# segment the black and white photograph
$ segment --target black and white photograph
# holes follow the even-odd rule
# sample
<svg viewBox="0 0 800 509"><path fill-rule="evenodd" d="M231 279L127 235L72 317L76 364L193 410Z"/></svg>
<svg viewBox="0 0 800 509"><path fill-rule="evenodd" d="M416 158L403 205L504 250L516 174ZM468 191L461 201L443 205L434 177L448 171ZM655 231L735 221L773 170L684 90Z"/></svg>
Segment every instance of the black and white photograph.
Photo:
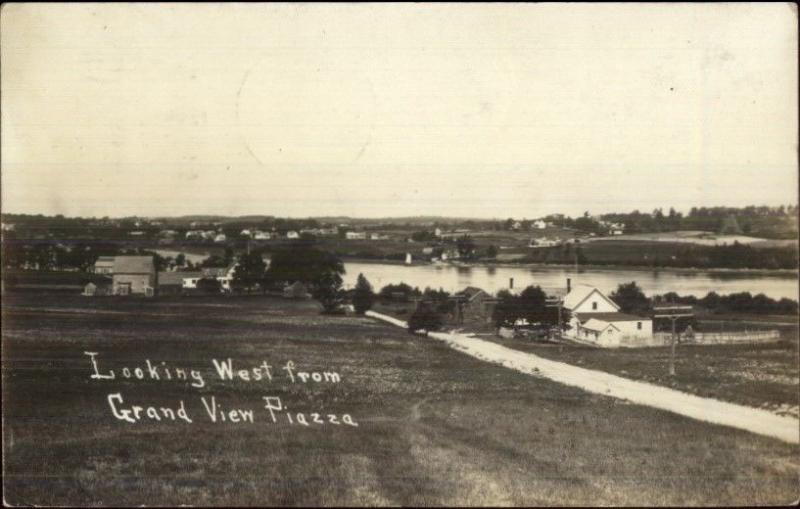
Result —
<svg viewBox="0 0 800 509"><path fill-rule="evenodd" d="M800 332L798 296L798 6L790 3L9 3L0 5L0 158L3 502L6 507L109 507L774 506L800 503Z"/></svg>

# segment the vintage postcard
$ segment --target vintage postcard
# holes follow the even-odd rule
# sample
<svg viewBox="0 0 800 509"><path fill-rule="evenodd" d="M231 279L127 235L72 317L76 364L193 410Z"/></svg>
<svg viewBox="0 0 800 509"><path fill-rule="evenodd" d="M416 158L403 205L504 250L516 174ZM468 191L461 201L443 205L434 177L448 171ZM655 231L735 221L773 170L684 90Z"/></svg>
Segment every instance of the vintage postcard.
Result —
<svg viewBox="0 0 800 509"><path fill-rule="evenodd" d="M0 9L2 230L2 405L3 501L6 506L741 506L797 504L800 499L800 381L798 319L798 8L792 3L425 4L11 3Z"/></svg>

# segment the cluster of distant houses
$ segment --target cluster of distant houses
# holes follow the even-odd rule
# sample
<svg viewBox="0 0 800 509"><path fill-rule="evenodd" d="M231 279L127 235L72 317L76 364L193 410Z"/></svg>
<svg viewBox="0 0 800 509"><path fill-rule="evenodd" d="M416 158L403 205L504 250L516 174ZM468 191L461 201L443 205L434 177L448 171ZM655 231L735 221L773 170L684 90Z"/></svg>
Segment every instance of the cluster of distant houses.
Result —
<svg viewBox="0 0 800 509"><path fill-rule="evenodd" d="M349 240L388 240L389 236L384 234L378 233L371 233L364 231L349 231L345 233L345 238Z"/></svg>
<svg viewBox="0 0 800 509"><path fill-rule="evenodd" d="M335 237L339 235L339 227L334 227L307 228L298 230L290 230L283 232L279 232L274 230L268 231L252 228L248 228L242 229L239 233L239 237L258 241L260 240L289 239L299 239L304 236L321 237ZM195 229L185 232L185 240L192 240L209 241L217 243L225 243L228 239L225 233L220 230L210 230ZM349 240L388 240L390 236L379 233L372 233L364 231L346 231L345 238Z"/></svg>
<svg viewBox="0 0 800 509"><path fill-rule="evenodd" d="M550 247L562 245L564 242L562 239L556 238L541 237L532 239L531 239L529 243L529 247Z"/></svg>
<svg viewBox="0 0 800 509"><path fill-rule="evenodd" d="M219 243L223 243L227 241L227 237L225 233L214 231L216 230L209 230L205 231L201 230L190 230L185 233L185 238L188 240L206 240L215 242Z"/></svg>
<svg viewBox="0 0 800 509"><path fill-rule="evenodd" d="M619 235L623 235L625 230L625 224L616 222L610 222L602 220L596 220L600 225L608 230L608 234L614 236Z"/></svg>
<svg viewBox="0 0 800 509"><path fill-rule="evenodd" d="M551 228L555 226L553 222L547 222L541 219L531 221L530 225L530 229L534 229L542 230L547 228ZM511 228L518 231L524 229L524 224L520 221L515 221L511 224Z"/></svg>
<svg viewBox="0 0 800 509"><path fill-rule="evenodd" d="M100 256L93 266L93 272L98 275L107 276L103 279L98 279L85 285L82 295L91 296L118 295L141 295L145 296L164 295L175 295L200 293L200 281L211 279L218 281L221 292L228 293L232 291L232 282L237 263L235 262L226 267L206 268L196 271L157 271L152 256ZM295 283L284 288L284 296L296 298L309 298L309 291L302 283Z"/></svg>
<svg viewBox="0 0 800 509"><path fill-rule="evenodd" d="M624 234L625 228L625 224L623 223L606 221L593 216L593 218L596 222L607 231L608 235L620 235ZM548 228L555 228L555 223L541 219L539 219L529 222L529 230L544 230ZM511 229L517 231L526 229L525 227L528 222L516 221L511 222Z"/></svg>
<svg viewBox="0 0 800 509"><path fill-rule="evenodd" d="M460 259L460 254L457 248L451 247L433 247L429 246L422 249L422 254L430 257L431 262L454 260Z"/></svg>

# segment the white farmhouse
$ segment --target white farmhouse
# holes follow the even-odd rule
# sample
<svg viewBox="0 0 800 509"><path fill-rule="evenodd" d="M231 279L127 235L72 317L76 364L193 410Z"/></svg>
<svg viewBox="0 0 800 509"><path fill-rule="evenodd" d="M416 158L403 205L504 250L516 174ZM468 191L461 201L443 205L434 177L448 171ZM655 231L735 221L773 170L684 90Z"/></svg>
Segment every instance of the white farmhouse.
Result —
<svg viewBox="0 0 800 509"><path fill-rule="evenodd" d="M533 222L532 226L536 229L544 229L547 227L547 223L545 221L541 220L537 220Z"/></svg>
<svg viewBox="0 0 800 509"><path fill-rule="evenodd" d="M286 234L286 238L289 239L299 239L300 237L299 233L296 231L288 231Z"/></svg>
<svg viewBox="0 0 800 509"><path fill-rule="evenodd" d="M349 240L363 240L367 239L367 235L366 232L362 232L350 231L345 233L345 238Z"/></svg>
<svg viewBox="0 0 800 509"><path fill-rule="evenodd" d="M570 289L564 298L563 307L571 312L570 329L566 334L570 338L604 347L618 347L623 343L634 347L637 343L645 344L653 337L652 319L621 313L618 305L595 287L584 285L577 285Z"/></svg>

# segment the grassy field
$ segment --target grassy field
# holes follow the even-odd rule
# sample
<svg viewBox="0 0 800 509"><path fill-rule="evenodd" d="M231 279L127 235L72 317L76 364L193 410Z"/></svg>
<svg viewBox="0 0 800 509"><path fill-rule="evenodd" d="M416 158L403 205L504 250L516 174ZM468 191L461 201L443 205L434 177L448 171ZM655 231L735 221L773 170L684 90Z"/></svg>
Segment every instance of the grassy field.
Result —
<svg viewBox="0 0 800 509"><path fill-rule="evenodd" d="M710 425L581 391L479 361L430 340L362 318L320 316L315 302L293 302L269 297L154 299L3 295L4 500L11 505L498 505L603 505L786 504L798 498L799 448L760 436ZM337 371L340 383L292 383L276 375L272 382L220 381L210 359L228 359L246 368L267 360L277 374L288 360L307 371ZM86 351L99 352L100 371L144 365L145 361L198 370L207 384L199 390L186 382L125 379L94 380ZM127 404L174 406L182 399L195 422L142 420L134 424L114 419L105 398L119 391ZM360 426L287 424L282 413L274 424L263 406L263 396L279 396L292 412L350 415ZM213 396L225 409L254 408L255 423L210 422L199 399Z"/></svg>
<svg viewBox="0 0 800 509"><path fill-rule="evenodd" d="M678 376L673 379L667 376L668 348L652 347L637 349L601 349L584 346L544 344L525 339L505 339L497 336L493 325L467 317L462 324L445 322L444 329L457 328L514 349L533 353L544 357L674 388L699 395L751 406L783 411L796 416L800 413L800 378L798 374L798 323L789 316L777 316L739 315L700 320L698 330L709 331L780 330L782 341L767 344L709 345L677 346L676 353ZM414 303L390 302L377 302L374 307L376 311L406 321L414 309Z"/></svg>
<svg viewBox="0 0 800 509"><path fill-rule="evenodd" d="M798 345L796 340L766 344L738 345L677 345L676 350L676 375L673 379L668 374L669 347L659 347L632 349L605 349L577 346L562 346L537 344L527 340L492 338L496 342L512 348L533 353L543 357L673 388L686 392L755 407L765 408L797 417L800 404L800 378L798 374Z"/></svg>
<svg viewBox="0 0 800 509"><path fill-rule="evenodd" d="M757 247L766 242L768 246L789 246L797 242L793 240L776 240L768 241L762 238L743 235L720 235L709 232L685 230L687 231L675 231L655 233L633 234L617 236L601 237L597 237L591 241L615 241L619 242L634 241L658 241L663 242L686 243L709 246L727 244L732 244L735 242L742 244L751 244Z"/></svg>

